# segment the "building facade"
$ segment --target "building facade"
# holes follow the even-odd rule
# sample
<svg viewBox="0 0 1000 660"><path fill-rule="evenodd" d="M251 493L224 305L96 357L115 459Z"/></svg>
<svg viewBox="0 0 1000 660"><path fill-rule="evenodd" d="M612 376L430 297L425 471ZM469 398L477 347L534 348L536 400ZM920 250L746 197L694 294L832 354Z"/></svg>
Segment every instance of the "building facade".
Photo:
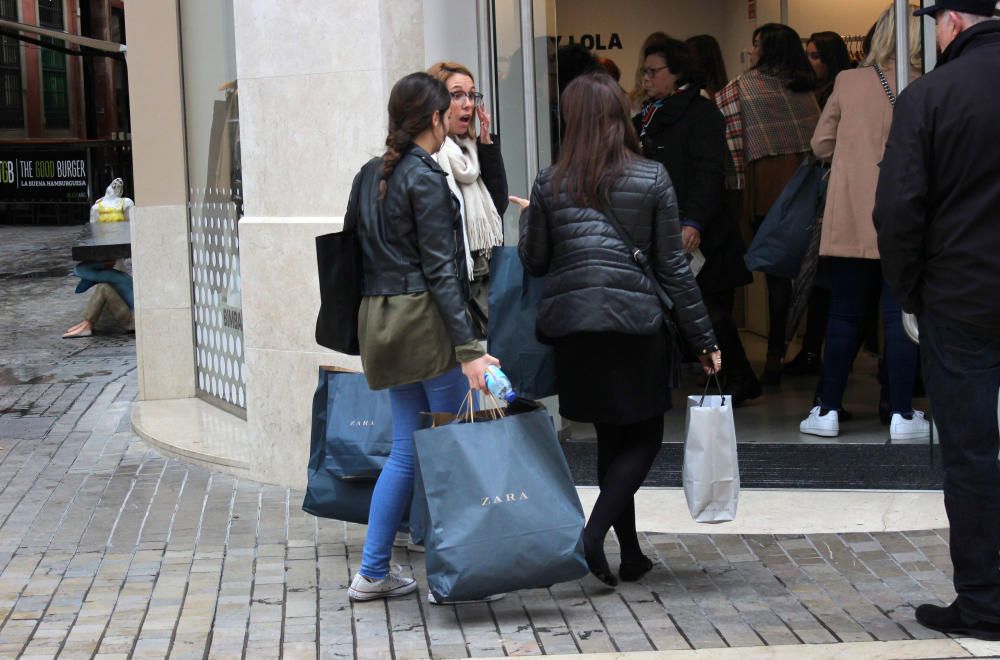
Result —
<svg viewBox="0 0 1000 660"><path fill-rule="evenodd" d="M5 26L0 32L0 159L38 161L84 161L87 186L51 186L43 193L41 188L3 186L0 201L0 222L86 222L86 208L114 176L123 176L131 194L130 132L127 76L124 55L86 49L66 41L33 33L31 27L125 44L124 0L0 0L0 19L26 27L22 30Z"/></svg>
<svg viewBox="0 0 1000 660"><path fill-rule="evenodd" d="M627 77L635 70L639 47L650 25L666 27L680 37L704 31L719 38L732 74L743 69L753 27L770 21L799 20L805 30L828 23L819 0L681 0L665 9L663 3L629 0L630 10L595 0L165 0L131 6L127 18L136 205L133 227L140 399L132 418L137 432L166 451L269 483L304 486L309 452L311 404L319 366L360 368L359 359L319 348L312 339L319 302L314 237L340 229L352 178L361 165L384 148L387 96L395 80L440 59L460 60L475 71L501 134L511 193L526 196L536 172L552 160L554 51L561 44L575 41L614 59ZM834 29L863 33L887 3L873 0L859 19ZM516 214L509 210L505 222L508 242L516 242Z"/></svg>

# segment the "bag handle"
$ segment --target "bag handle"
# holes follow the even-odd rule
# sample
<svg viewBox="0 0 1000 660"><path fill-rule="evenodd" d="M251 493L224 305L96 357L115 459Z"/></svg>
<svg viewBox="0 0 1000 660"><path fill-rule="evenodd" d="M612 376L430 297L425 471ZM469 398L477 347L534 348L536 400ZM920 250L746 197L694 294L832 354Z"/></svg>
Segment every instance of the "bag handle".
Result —
<svg viewBox="0 0 1000 660"><path fill-rule="evenodd" d="M722 399L722 405L725 405L725 395L722 389L717 373L713 373L706 381L705 387L698 407L703 407L705 399L708 393L708 390L714 379L714 381L717 387L719 393Z"/></svg>
<svg viewBox="0 0 1000 660"><path fill-rule="evenodd" d="M884 73L878 64L873 64L873 67L878 76L884 91L890 103L890 105L894 107L896 100L896 95L892 90Z"/></svg>
<svg viewBox="0 0 1000 660"><path fill-rule="evenodd" d="M455 416L454 423L475 423L475 412L473 402L473 391L470 389L464 398ZM500 400L487 390L483 392L483 396L489 399L493 406L482 411L489 415L493 421L503 418L505 415L505 411L500 405Z"/></svg>

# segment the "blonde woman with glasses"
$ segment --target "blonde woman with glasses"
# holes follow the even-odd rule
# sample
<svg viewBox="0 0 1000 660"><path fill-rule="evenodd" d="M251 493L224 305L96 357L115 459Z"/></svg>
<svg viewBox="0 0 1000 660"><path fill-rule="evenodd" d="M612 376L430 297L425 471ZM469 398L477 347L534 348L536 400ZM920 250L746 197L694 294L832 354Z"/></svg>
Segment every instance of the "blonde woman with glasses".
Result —
<svg viewBox="0 0 1000 660"><path fill-rule="evenodd" d="M508 206L508 185L498 136L490 133L491 117L485 106L483 94L477 91L472 71L458 62L442 61L430 67L427 73L444 83L451 97L451 121L448 136L435 158L446 173L449 186L459 202L465 233L466 258L472 289L470 312L479 337L486 338L488 314L489 257L493 247L504 245L502 217Z"/></svg>

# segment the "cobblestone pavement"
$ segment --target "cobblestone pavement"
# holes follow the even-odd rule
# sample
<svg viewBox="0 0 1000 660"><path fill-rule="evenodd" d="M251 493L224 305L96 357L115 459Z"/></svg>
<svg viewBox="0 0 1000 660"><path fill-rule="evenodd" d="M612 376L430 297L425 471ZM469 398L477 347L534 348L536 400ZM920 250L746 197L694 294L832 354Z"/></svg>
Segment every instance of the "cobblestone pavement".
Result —
<svg viewBox="0 0 1000 660"><path fill-rule="evenodd" d="M0 251L12 276L1 279L0 362L5 368L0 394L0 657L240 657L450 657L657 650L938 638L914 622L913 607L922 602L948 603L953 598L946 532L790 535L644 535L645 550L659 562L644 581L610 590L592 578L514 594L492 604L434 607L419 594L387 602L350 604L346 588L360 561L364 527L309 517L300 510L302 493L242 480L161 456L131 433L127 414L136 394L134 347L130 336L101 335L72 342L57 339L81 305L69 277L16 277L21 262L11 256L12 234L31 237L31 230L0 227ZM393 558L426 585L422 555L397 549ZM33 230L55 242L61 231Z"/></svg>

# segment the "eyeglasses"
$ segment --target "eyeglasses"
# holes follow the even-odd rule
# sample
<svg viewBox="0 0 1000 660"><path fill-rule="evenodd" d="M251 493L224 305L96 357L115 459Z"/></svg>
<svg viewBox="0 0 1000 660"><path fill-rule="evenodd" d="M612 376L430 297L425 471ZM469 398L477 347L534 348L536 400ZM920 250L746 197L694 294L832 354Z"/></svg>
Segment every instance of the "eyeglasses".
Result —
<svg viewBox="0 0 1000 660"><path fill-rule="evenodd" d="M668 66L661 66L663 67L648 68L644 68L640 69L640 73L643 78L653 78L660 71L664 69L668 69Z"/></svg>
<svg viewBox="0 0 1000 660"><path fill-rule="evenodd" d="M461 103L467 99L472 102L476 106L481 106L484 102L484 96L482 93L474 92L465 93L467 92L456 91L458 92L451 92L450 95L453 101Z"/></svg>

